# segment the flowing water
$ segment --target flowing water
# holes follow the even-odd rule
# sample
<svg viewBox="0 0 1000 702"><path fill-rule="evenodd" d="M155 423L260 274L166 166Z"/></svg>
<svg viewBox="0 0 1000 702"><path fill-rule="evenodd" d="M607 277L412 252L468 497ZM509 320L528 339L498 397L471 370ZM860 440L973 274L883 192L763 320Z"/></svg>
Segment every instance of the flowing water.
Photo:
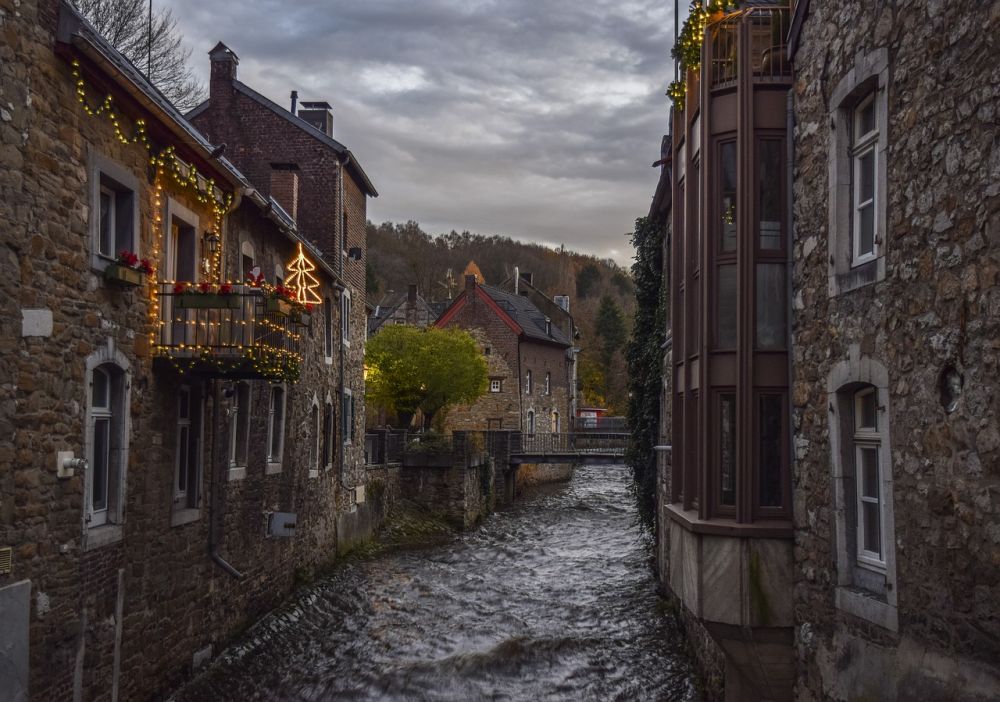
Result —
<svg viewBox="0 0 1000 702"><path fill-rule="evenodd" d="M661 609L649 563L651 551L647 531L638 524L626 467L621 466L578 466L570 483L535 489L517 500L513 507L488 517L480 527L442 545L380 555L369 561L348 563L295 596L291 603L255 626L202 675L175 696L177 702L268 700L452 700L696 700L697 696L681 633Z"/></svg>

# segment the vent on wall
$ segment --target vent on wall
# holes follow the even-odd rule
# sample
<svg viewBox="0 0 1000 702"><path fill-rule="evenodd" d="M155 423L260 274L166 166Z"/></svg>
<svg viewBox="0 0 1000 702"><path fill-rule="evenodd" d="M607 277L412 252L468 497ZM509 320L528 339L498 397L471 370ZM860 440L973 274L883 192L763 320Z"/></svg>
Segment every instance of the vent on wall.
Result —
<svg viewBox="0 0 1000 702"><path fill-rule="evenodd" d="M12 547L0 548L0 575L5 575L10 573L12 569Z"/></svg>

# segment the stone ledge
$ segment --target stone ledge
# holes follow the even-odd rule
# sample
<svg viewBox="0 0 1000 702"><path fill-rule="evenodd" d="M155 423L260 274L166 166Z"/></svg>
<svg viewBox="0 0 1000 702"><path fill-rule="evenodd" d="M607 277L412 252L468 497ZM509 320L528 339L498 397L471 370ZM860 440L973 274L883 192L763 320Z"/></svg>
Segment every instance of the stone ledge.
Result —
<svg viewBox="0 0 1000 702"><path fill-rule="evenodd" d="M836 587L835 600L837 609L877 625L894 632L898 632L898 612L897 608L875 597L856 590L843 587Z"/></svg>

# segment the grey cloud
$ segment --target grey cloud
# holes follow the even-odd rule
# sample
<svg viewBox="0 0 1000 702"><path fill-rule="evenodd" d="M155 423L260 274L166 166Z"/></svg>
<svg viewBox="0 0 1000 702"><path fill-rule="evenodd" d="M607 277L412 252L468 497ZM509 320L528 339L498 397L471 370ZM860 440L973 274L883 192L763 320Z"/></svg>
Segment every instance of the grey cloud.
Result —
<svg viewBox="0 0 1000 702"><path fill-rule="evenodd" d="M252 1L235 6L216 0L174 0L173 9L203 77L209 66L204 52L221 39L241 56L240 79L284 105L292 88L304 99L328 99L334 106L336 136L356 153L382 194L369 205L373 221L415 219L431 232L465 229L566 246L627 262L630 254L622 236L647 209L657 175L648 165L658 156L660 136L666 131L668 103L663 94L673 71L669 56L673 30L672 7L652 0L372 0L365 2L306 0L300 2Z"/></svg>

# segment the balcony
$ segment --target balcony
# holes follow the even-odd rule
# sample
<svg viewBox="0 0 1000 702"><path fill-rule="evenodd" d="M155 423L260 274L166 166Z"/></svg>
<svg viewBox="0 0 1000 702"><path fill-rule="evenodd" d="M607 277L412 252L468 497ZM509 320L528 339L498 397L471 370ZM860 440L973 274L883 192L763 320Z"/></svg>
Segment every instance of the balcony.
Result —
<svg viewBox="0 0 1000 702"><path fill-rule="evenodd" d="M749 64L752 83L777 83L790 82L792 75L791 65L787 58L786 42L790 20L788 7L776 5L751 7L728 15L707 25L710 85L713 90L735 86L740 76L741 64ZM748 47L747 54L740 51L744 45Z"/></svg>
<svg viewBox="0 0 1000 702"><path fill-rule="evenodd" d="M244 285L233 285L230 293L225 295L175 291L174 283L159 284L159 327L154 339L154 357L159 364L173 366L179 373L221 378L254 379L294 382L298 379L301 360L300 349L301 329L309 320L301 311L266 295L260 288Z"/></svg>

